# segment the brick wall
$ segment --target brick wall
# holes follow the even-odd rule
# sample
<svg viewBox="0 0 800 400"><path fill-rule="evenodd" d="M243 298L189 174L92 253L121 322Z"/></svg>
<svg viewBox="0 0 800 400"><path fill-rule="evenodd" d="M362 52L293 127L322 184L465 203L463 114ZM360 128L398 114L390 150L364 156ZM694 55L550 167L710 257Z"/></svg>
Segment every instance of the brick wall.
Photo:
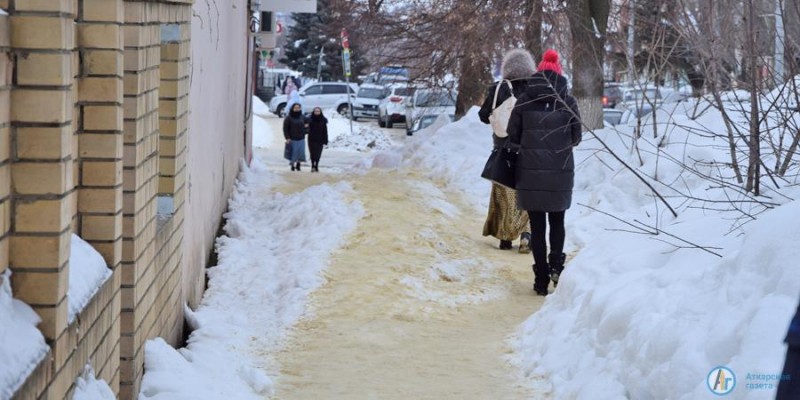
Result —
<svg viewBox="0 0 800 400"><path fill-rule="evenodd" d="M0 7L9 10L9 17L0 17L0 273L11 267L13 295L31 306L43 320L39 327L50 345L50 353L16 393L15 399L59 399L71 396L74 381L88 362L122 399L136 399L144 370L144 341L159 336L174 344L180 341L183 326L184 280L203 281L203 266L186 266L184 236L188 173L187 165L190 116L192 1L58 0L0 0ZM71 234L80 235L100 253L113 273L86 307L72 322L66 317ZM242 153L240 137L220 130L211 142ZM221 171L228 183L215 201L224 204L232 187L235 170ZM247 122L237 102L227 109L239 122L233 126L236 132ZM202 218L209 225L217 224L222 208ZM236 21L245 20L246 7L241 7ZM231 45L243 39L235 37L222 45ZM222 82L239 87L244 88L243 82ZM213 175L220 172L208 170L201 173Z"/></svg>

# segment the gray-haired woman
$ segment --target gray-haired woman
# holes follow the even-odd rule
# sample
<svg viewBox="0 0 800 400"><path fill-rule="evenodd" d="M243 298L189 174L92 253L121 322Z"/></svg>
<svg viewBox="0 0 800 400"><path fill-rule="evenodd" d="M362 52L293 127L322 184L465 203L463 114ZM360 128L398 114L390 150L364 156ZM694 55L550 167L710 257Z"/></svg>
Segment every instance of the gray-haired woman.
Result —
<svg viewBox="0 0 800 400"><path fill-rule="evenodd" d="M524 253L529 253L530 234L527 230L529 223L529 218L527 212L517 208L515 190L493 183L487 217L483 231L484 236L493 236L500 240L500 249L509 249L513 248L512 241L519 237L520 241L519 252ZM479 117L482 122L490 124L489 118L493 111L513 94L518 97L524 94L528 81L536 71L536 64L531 54L523 49L512 49L504 55L501 70L502 80L496 83L489 89L485 100L479 112ZM500 137L493 133L493 139L495 147L503 146L508 137ZM510 81L511 87L510 91L506 81ZM495 102L496 89L497 97Z"/></svg>

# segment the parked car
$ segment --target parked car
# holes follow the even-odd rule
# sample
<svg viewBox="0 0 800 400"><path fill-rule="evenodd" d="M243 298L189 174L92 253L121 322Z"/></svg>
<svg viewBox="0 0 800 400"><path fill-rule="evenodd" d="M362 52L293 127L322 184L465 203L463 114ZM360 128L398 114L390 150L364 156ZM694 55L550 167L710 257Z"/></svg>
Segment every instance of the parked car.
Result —
<svg viewBox="0 0 800 400"><path fill-rule="evenodd" d="M457 95L455 91L435 89L420 89L415 91L414 95L406 100L406 116L407 126L411 126L420 118L425 115L434 115L443 114L454 115Z"/></svg>
<svg viewBox="0 0 800 400"><path fill-rule="evenodd" d="M344 115L349 115L349 108L348 93L349 91L350 101L354 100L356 94L358 90L358 85L351 83L349 87L347 83L343 82L317 82L307 84L299 89L299 93L304 109L311 110L315 107L319 107L323 109L335 108L338 113ZM269 106L270 111L283 118L288 99L286 95L274 96L270 101Z"/></svg>
<svg viewBox="0 0 800 400"><path fill-rule="evenodd" d="M443 114L428 114L424 115L415 121L413 125L407 130L407 135L410 136L414 133L421 130L426 128L433 124ZM447 115L447 117L451 123L454 119L454 115L452 114Z"/></svg>
<svg viewBox="0 0 800 400"><path fill-rule="evenodd" d="M616 108L621 109L629 109L633 114L633 118L641 118L651 113L654 108L658 108L662 103L662 99L661 92L658 87L648 86L644 87L640 87L624 90L622 102L618 103Z"/></svg>
<svg viewBox="0 0 800 400"><path fill-rule="evenodd" d="M602 97L602 103L604 108L614 108L617 104L621 102L623 97L623 92L619 84L615 83L605 83L603 96Z"/></svg>
<svg viewBox="0 0 800 400"><path fill-rule="evenodd" d="M394 123L406 123L405 106L406 99L413 95L416 89L415 87L402 84L390 86L388 89L388 95L381 100L378 107L378 123L380 127L392 128Z"/></svg>
<svg viewBox="0 0 800 400"><path fill-rule="evenodd" d="M378 118L378 107L382 99L387 97L389 91L383 86L371 84L363 84L360 87L353 103L353 119L354 121L360 118Z"/></svg>
<svg viewBox="0 0 800 400"><path fill-rule="evenodd" d="M632 116L632 111L625 109L619 109L603 108L603 118L607 125L614 126L627 123Z"/></svg>

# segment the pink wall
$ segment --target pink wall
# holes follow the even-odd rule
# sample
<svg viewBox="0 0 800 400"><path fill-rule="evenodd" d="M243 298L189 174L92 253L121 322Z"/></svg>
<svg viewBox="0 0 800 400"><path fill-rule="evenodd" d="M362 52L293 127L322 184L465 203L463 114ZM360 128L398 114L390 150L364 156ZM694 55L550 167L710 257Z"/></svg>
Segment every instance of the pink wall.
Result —
<svg viewBox="0 0 800 400"><path fill-rule="evenodd" d="M192 67L187 167L188 171L187 204L184 226L184 288L187 300L193 308L198 304L202 294L206 261L211 250L221 215L225 210L235 180L245 156L245 129L250 125L245 103L249 90L246 86L248 35L248 6L246 0L217 1L216 5L210 0L197 0L193 6L195 15L192 20Z"/></svg>

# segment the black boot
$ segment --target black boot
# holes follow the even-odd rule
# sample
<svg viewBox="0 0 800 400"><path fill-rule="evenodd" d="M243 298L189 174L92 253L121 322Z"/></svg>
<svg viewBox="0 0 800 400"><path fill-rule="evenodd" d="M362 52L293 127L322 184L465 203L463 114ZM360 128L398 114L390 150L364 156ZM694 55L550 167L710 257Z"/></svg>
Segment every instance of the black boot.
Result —
<svg viewBox="0 0 800 400"><path fill-rule="evenodd" d="M302 163L298 162L296 164L296 169L297 171L301 171L301 164Z"/></svg>
<svg viewBox="0 0 800 400"><path fill-rule="evenodd" d="M563 271L566 257L565 252L560 254L551 254L548 256L549 266L549 270L550 278L553 282L555 288L558 283L560 276Z"/></svg>
<svg viewBox="0 0 800 400"><path fill-rule="evenodd" d="M548 296L548 288L550 280L549 273L549 268L547 264L542 265L538 265L534 264L532 267L535 277L533 289L537 295L544 296Z"/></svg>
<svg viewBox="0 0 800 400"><path fill-rule="evenodd" d="M508 250L513 248L513 244L512 241L506 240L501 240L500 242L499 249L504 250Z"/></svg>
<svg viewBox="0 0 800 400"><path fill-rule="evenodd" d="M291 171L295 171L296 170L295 165L296 164L292 163L290 165L291 167Z"/></svg>

